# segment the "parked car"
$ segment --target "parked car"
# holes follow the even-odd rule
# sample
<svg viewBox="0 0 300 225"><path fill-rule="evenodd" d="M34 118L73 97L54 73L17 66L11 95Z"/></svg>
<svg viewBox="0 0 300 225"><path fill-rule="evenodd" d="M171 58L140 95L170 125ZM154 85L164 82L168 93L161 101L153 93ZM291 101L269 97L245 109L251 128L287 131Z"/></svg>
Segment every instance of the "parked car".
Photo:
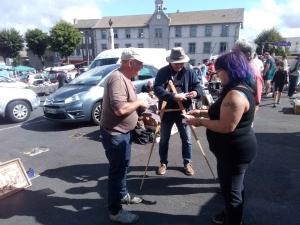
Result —
<svg viewBox="0 0 300 225"><path fill-rule="evenodd" d="M106 77L114 71L118 69L120 65L118 64L111 64L113 65L100 66L87 71L73 80L67 85L57 90L45 100L43 110L46 119L58 122L68 122L91 121L99 125L101 114L102 102ZM134 78L133 83L136 89L137 93L141 93L142 86L147 84L150 79L154 79L157 75L158 69L151 65L146 64L140 71L138 76Z"/></svg>
<svg viewBox="0 0 300 225"><path fill-rule="evenodd" d="M4 88L0 88L0 116L7 118L13 122L24 122L30 117L31 111L39 107L40 103L40 100L36 93L30 89L18 88L19 89L13 88L8 88L2 87Z"/></svg>
<svg viewBox="0 0 300 225"><path fill-rule="evenodd" d="M29 87L28 84L22 82L16 81L15 80L8 77L2 76L0 76L0 87L4 87L19 88L27 88Z"/></svg>
<svg viewBox="0 0 300 225"><path fill-rule="evenodd" d="M40 84L44 83L45 79L45 76L42 74L25 74L20 77L20 81L28 84L29 85L34 85L36 86Z"/></svg>

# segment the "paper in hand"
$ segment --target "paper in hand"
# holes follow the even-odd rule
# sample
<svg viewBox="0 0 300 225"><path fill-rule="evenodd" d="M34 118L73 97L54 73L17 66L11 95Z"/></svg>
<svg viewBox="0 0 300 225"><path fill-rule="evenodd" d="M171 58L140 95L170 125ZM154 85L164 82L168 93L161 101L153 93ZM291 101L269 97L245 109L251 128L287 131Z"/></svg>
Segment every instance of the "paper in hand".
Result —
<svg viewBox="0 0 300 225"><path fill-rule="evenodd" d="M186 119L195 118L193 115L184 114L180 114L185 118L183 120L182 118L182 123L186 124Z"/></svg>

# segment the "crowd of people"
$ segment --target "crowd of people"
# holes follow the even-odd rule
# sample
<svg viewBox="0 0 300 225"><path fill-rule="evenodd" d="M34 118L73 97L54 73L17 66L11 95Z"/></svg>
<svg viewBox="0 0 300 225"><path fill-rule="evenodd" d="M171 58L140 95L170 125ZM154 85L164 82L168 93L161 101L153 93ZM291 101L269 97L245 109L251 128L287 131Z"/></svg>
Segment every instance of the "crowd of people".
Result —
<svg viewBox="0 0 300 225"><path fill-rule="evenodd" d="M183 166L186 175L191 176L195 173L192 164L192 144L190 126L206 128L206 134L210 150L216 156L218 177L224 202L224 211L212 217L212 221L218 224L233 225L240 225L242 222L244 202L244 175L248 168L255 159L258 147L255 135L252 129L255 114L258 109L262 95L267 95L273 85L275 107L280 101L282 90L288 79L286 56L277 62L267 51L262 58L255 55L256 45L250 41L244 40L238 40L235 44L233 50L220 56L215 61L204 60L203 64L198 64L198 74L194 72L194 68L186 65L190 60L181 47L174 47L166 60L169 64L159 70L154 83L150 81L142 90L153 94L159 99L158 106L160 110L165 102L165 109L172 109L162 115L160 126L160 135L159 150L160 164L157 170L157 175L164 175L168 168L168 156L169 142L172 126L176 123L182 143L181 147ZM100 126L100 138L109 163L108 184L108 201L109 219L123 223L133 223L138 220L138 216L123 209L122 204L137 204L143 202L142 198L127 191L126 176L131 156L131 142L130 133L137 123L138 117L137 110L146 110L149 106L146 100L138 100L131 78L135 77L143 66L143 58L131 47L123 51L121 58L121 67L109 76L105 85ZM209 76L208 80L212 80L214 76L218 78L222 85L222 90L217 100L207 109L192 109L192 100L201 96L203 90L199 82L205 76ZM289 70L290 82L289 97L295 89L293 85L298 82L290 76L300 77L300 56L295 59ZM182 120L182 113L178 103L182 103L187 112L192 118ZM170 81L175 85L176 93L167 88Z"/></svg>

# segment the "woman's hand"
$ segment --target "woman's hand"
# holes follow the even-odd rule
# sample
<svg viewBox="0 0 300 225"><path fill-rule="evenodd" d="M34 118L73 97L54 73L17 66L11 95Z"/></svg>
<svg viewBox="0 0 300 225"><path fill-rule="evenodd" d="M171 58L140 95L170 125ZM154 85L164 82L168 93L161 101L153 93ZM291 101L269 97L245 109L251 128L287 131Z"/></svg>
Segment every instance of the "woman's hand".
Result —
<svg viewBox="0 0 300 225"><path fill-rule="evenodd" d="M201 110L193 110L186 113L188 115L192 115L197 118L199 118L201 115Z"/></svg>
<svg viewBox="0 0 300 225"><path fill-rule="evenodd" d="M189 119L185 119L185 123L189 125L192 125L196 127L202 126L202 122L201 124L202 119L196 118L191 118Z"/></svg>

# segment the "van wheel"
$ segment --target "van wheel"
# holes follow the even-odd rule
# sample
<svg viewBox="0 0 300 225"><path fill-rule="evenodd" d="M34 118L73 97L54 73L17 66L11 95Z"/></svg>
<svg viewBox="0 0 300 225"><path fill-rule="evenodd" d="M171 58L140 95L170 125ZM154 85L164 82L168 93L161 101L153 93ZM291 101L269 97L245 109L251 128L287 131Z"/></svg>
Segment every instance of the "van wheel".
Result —
<svg viewBox="0 0 300 225"><path fill-rule="evenodd" d="M13 122L17 122L16 123L25 121L29 118L31 113L31 109L29 105L24 101L17 101L10 103L7 107L7 111L9 119Z"/></svg>
<svg viewBox="0 0 300 225"><path fill-rule="evenodd" d="M97 125L101 124L100 123L102 108L102 102L98 102L93 106L92 113L92 122Z"/></svg>

